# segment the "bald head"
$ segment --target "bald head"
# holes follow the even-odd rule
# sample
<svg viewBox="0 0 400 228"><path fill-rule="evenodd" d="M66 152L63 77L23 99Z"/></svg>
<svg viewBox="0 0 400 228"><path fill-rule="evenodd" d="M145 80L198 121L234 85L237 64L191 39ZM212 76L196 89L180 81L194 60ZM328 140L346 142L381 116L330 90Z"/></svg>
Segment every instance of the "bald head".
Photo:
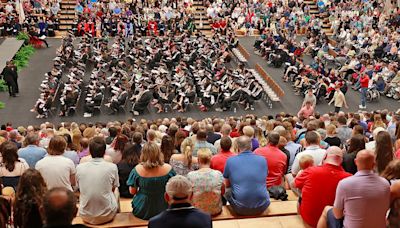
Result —
<svg viewBox="0 0 400 228"><path fill-rule="evenodd" d="M250 151L252 150L252 146L251 139L247 136L240 136L236 141L238 147L239 153L246 151Z"/></svg>
<svg viewBox="0 0 400 228"><path fill-rule="evenodd" d="M54 188L47 192L45 196L43 205L45 214L46 224L49 226L66 226L71 225L72 221L75 216L77 212L76 200L75 196L73 192L65 188L57 187L59 188Z"/></svg>
<svg viewBox="0 0 400 228"><path fill-rule="evenodd" d="M339 147L335 146L332 146L328 148L326 152L326 157L323 162L325 164L330 164L338 166L340 166L342 162L343 158L343 153L341 149Z"/></svg>
<svg viewBox="0 0 400 228"><path fill-rule="evenodd" d="M358 152L355 159L355 163L357 167L358 171L363 170L374 170L375 164L375 153L371 150L362 150Z"/></svg>

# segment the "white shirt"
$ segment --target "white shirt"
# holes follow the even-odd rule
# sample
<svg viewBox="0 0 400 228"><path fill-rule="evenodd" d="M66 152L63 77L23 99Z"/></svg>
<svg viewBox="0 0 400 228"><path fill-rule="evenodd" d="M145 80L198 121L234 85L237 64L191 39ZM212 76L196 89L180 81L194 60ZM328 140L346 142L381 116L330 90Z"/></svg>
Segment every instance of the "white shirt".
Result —
<svg viewBox="0 0 400 228"><path fill-rule="evenodd" d="M76 173L75 165L71 159L67 158L62 155L49 155L37 162L35 168L40 172L44 179L47 185L47 189L51 189L55 187L64 187L72 191L73 190L71 186L70 177Z"/></svg>
<svg viewBox="0 0 400 228"><path fill-rule="evenodd" d="M13 177L22 176L23 173L28 169L29 169L29 166L25 160L21 158L20 157L16 163L15 161L15 166L13 171L10 172L4 165L5 164L0 164L0 177Z"/></svg>
<svg viewBox="0 0 400 228"><path fill-rule="evenodd" d="M106 161L102 158L94 158L88 162L77 165L77 173L76 175L77 183L80 189L80 200L79 215L86 221L92 224L101 224L109 221L114 217L118 210L118 205L117 200L113 192L113 188L119 187L119 179L117 166L114 164Z"/></svg>
<svg viewBox="0 0 400 228"><path fill-rule="evenodd" d="M304 155L309 155L313 157L314 161L314 165L319 166L317 165L321 165L326 153L326 151L325 149L321 149L318 145L312 145L308 147L303 151L297 154L293 163L292 168L292 174L297 175L297 174L300 170L299 162L300 158Z"/></svg>

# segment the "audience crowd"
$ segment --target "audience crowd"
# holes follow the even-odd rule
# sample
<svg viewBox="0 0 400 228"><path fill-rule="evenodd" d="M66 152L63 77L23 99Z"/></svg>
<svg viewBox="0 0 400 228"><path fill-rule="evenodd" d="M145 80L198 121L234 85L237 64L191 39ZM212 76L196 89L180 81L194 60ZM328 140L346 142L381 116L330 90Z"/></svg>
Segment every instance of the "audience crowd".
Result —
<svg viewBox="0 0 400 228"><path fill-rule="evenodd" d="M112 0L107 2L103 1L78 1L75 10L78 17L73 26L73 30L77 36L81 36L86 33L90 33L94 36L101 37L106 35L113 36L119 35L123 37L140 35L145 36L151 35L152 36L164 35L168 31L174 33L182 33L185 29L191 33L195 30L194 15L194 9L192 3L184 1L135 1L123 2Z"/></svg>
<svg viewBox="0 0 400 228"><path fill-rule="evenodd" d="M400 99L400 70L399 31L400 20L397 8L387 10L386 4L381 4L377 1L363 1L355 3L351 1L342 1L338 4L329 4L330 19L333 30L333 37L329 38L321 28L317 26L309 27L305 38L299 40L291 34L283 30L276 30L272 28L265 29L259 39L254 43L255 52L266 59L268 63L275 67L285 66L284 80L292 82L294 89L298 95L304 95L309 88L319 101L325 99L329 102L334 98L336 88L339 87L341 92L345 95L349 87L360 92L360 109L365 109L367 101L378 100L382 94L395 99ZM312 62L303 58L307 53L313 57ZM338 108L346 105L342 104Z"/></svg>
<svg viewBox="0 0 400 228"><path fill-rule="evenodd" d="M54 0L47 1L33 0L32 1L24 0L20 1L10 1L0 4L0 36L15 36L22 31L28 32L33 31L40 36L48 36L52 37L55 36L55 31L59 29L60 0Z"/></svg>
<svg viewBox="0 0 400 228"><path fill-rule="evenodd" d="M91 123L44 123L38 126L15 126L8 122L0 127L0 227L70 227L74 217L79 216L85 224L98 225L112 221L119 211L119 198L132 198L132 215L149 221L149 227L212 227L211 217L220 214L224 205L229 204L237 215L260 216L271 204L270 198L285 199L285 191L291 189L298 197L298 212L307 227L400 227L400 111L377 110L373 112L344 113L340 108L347 107L345 95L350 86L361 93L360 109L365 109L367 100L378 99L381 93L400 99L399 48L399 11L380 1L318 1L318 11L329 16L335 39L328 38L322 28L322 20L311 15L309 7L301 1L228 1L204 2L208 18L213 22L212 28L224 35L216 33L210 38L195 32L193 3L189 1L132 1L124 3L112 0L108 3L92 0L76 2L78 19L72 30L64 37L53 66L42 83L40 97L32 110L41 118L53 115L54 103L60 102L60 116L72 115L81 100L87 118L105 105L113 114L133 103L130 111L135 115L143 114L150 104L162 112L172 108L182 113L190 105L199 105L204 112L218 104L217 111L231 110L234 102L245 104L247 109L264 94L261 84L243 64L232 70L225 65L230 61L229 50L238 44L231 30L243 30L250 35L255 28L262 32L254 45L256 51L275 67L285 66L284 80L292 82L296 92L305 98L298 115L283 113L272 116L249 115L240 117L194 119L181 117L151 120L147 119ZM50 19L35 19L28 15L25 23L39 28L38 34L47 35L51 18L59 13L59 2L23 1L25 12L45 13ZM14 35L23 27L15 11L18 6L9 3L1 6L0 34ZM334 112L319 115L314 108L322 98L335 106ZM307 30L306 39L298 40L295 35L301 29ZM314 59L309 63L301 57L310 53ZM82 36L78 45L74 45L75 36Z"/></svg>
<svg viewBox="0 0 400 228"><path fill-rule="evenodd" d="M150 221L149 227L160 227L166 223L171 227L183 220L171 211L177 211L192 219L183 221L204 223L206 227L210 227L210 215L218 215L227 202L238 215L259 215L270 206L270 197L281 198L275 194L276 189L290 189L299 196L299 213L305 224L314 227L384 227L387 222L392 227L398 226L399 179L400 137L400 110L396 112L383 110L373 112L347 113L342 112L325 114L313 113L307 118L280 113L275 116L261 116L249 115L241 117L195 119L182 117L151 120L142 119L138 121L131 119L125 122L91 123L62 123L57 125L47 122L37 126L15 127L10 123L1 126L0 137L0 179L2 183L2 198L9 200L8 209L2 212L1 219L18 227L28 227L32 224L40 225L52 222L40 211L48 206L47 197L52 194L68 195L79 191L79 215L85 223L97 225L111 221L119 211L119 197L132 198L133 216ZM13 210L13 219L9 217Z"/></svg>

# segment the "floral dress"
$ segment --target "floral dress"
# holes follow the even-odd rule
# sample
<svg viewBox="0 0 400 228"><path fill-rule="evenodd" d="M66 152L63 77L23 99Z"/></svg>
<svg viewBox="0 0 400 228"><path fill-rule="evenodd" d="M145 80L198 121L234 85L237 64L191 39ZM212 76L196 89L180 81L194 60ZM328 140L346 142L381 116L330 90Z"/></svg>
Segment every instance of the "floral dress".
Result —
<svg viewBox="0 0 400 228"><path fill-rule="evenodd" d="M216 170L210 169L202 169L197 171L193 171L188 174L187 177L193 184L193 195L192 204L196 207L209 214L214 215L221 213L222 209L222 204L221 189L223 182L223 176L221 172Z"/></svg>
<svg viewBox="0 0 400 228"><path fill-rule="evenodd" d="M169 163L172 167L175 170L176 174L185 176L190 172L198 169L198 164L196 163L192 163L190 168L189 166L182 161L177 160L173 159L171 159Z"/></svg>

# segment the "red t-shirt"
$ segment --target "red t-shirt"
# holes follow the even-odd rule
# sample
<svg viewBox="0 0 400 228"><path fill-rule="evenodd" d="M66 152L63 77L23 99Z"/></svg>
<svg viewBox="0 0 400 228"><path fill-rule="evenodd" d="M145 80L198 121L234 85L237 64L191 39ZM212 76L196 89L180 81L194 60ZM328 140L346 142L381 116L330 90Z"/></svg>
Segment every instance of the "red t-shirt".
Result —
<svg viewBox="0 0 400 228"><path fill-rule="evenodd" d="M369 84L369 77L367 76L362 77L364 78L360 78L361 89L362 88L368 88Z"/></svg>
<svg viewBox="0 0 400 228"><path fill-rule="evenodd" d="M233 129L231 133L230 132L230 137L233 138L239 137L240 135L237 129Z"/></svg>
<svg viewBox="0 0 400 228"><path fill-rule="evenodd" d="M222 173L224 173L224 170L226 162L228 158L237 155L229 151L221 151L221 152L213 156L211 160L210 167L211 168L215 170L217 170L221 172Z"/></svg>
<svg viewBox="0 0 400 228"><path fill-rule="evenodd" d="M347 177L351 176L351 174L344 171L342 167L329 164L324 164L324 165L315 167L311 167L304 170L300 175L295 178L295 187L302 189L302 198L300 206L300 214L304 221L309 225L313 227L317 226L318 221L325 206L329 205L333 205L336 193L336 189L339 181Z"/></svg>
<svg viewBox="0 0 400 228"><path fill-rule="evenodd" d="M253 152L257 155L263 156L266 160L268 169L268 173L266 181L267 187L269 187L281 185L282 179L287 169L287 156L280 149L275 146L267 145L266 147L258 148Z"/></svg>

